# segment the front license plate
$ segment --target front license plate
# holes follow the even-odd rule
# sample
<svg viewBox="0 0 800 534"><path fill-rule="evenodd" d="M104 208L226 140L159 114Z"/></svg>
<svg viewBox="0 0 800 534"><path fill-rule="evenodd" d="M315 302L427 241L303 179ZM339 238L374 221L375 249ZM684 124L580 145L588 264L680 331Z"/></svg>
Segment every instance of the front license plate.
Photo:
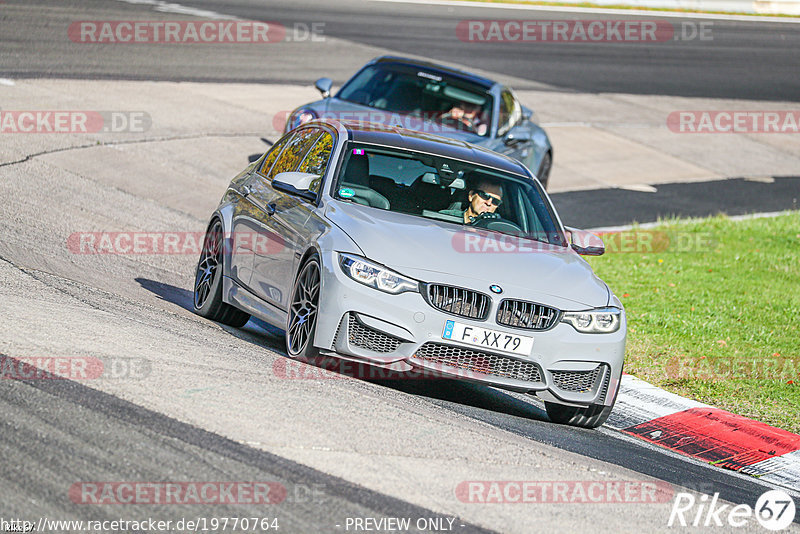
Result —
<svg viewBox="0 0 800 534"><path fill-rule="evenodd" d="M443 339L456 341L492 350L527 356L531 353L534 337L517 335L468 325L453 321L447 319L442 337Z"/></svg>

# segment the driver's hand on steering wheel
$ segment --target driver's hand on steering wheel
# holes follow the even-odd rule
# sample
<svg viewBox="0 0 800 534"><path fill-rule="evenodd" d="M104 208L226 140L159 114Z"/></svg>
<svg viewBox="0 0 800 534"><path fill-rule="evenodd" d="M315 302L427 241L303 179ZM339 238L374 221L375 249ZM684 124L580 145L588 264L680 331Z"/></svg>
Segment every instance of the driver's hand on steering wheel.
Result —
<svg viewBox="0 0 800 534"><path fill-rule="evenodd" d="M469 224L473 225L479 222L479 221L496 219L500 219L501 217L497 212L491 212L487 211L480 214L475 217L470 217L471 221Z"/></svg>
<svg viewBox="0 0 800 534"><path fill-rule="evenodd" d="M473 119L467 116L465 110L459 107L453 107L452 109L440 115L439 120L442 121L452 120L461 124L473 132L476 131L476 126Z"/></svg>

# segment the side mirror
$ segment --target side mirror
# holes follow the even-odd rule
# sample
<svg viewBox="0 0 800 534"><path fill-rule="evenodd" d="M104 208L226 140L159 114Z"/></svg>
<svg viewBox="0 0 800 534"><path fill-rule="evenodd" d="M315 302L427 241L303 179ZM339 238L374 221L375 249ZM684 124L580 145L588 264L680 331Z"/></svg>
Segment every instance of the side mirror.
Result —
<svg viewBox="0 0 800 534"><path fill-rule="evenodd" d="M605 247L601 238L590 232L569 227L565 227L571 248L581 255L588 256L599 256L603 255L605 251Z"/></svg>
<svg viewBox="0 0 800 534"><path fill-rule="evenodd" d="M330 91L332 87L332 79L324 77L317 80L314 85L320 92L324 98L330 97Z"/></svg>
<svg viewBox="0 0 800 534"><path fill-rule="evenodd" d="M273 178L272 187L277 190L312 201L316 200L317 195L309 190L314 180L319 180L320 176L315 174L300 172L283 172L278 174Z"/></svg>
<svg viewBox="0 0 800 534"><path fill-rule="evenodd" d="M527 121L531 119L533 115L533 111L529 108L525 106L521 106L522 115L523 119Z"/></svg>

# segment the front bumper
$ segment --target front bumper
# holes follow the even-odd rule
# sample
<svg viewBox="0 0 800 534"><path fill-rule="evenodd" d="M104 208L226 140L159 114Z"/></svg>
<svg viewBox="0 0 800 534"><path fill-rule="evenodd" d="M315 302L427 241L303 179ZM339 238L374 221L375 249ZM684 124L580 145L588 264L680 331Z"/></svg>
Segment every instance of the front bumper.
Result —
<svg viewBox="0 0 800 534"><path fill-rule="evenodd" d="M483 321L448 314L429 305L421 294L410 292L394 295L381 292L353 281L340 270L337 252L329 252L323 260L321 299L314 344L324 352L333 352L348 359L405 370L424 370L424 374L468 380L519 392L533 393L545 400L582 406L593 404L611 405L622 370L626 337L626 322L623 314L619 331L610 334L581 334L568 324L559 323L549 330L537 331L513 328L497 324L495 319L500 298L492 298L491 309L487 319ZM444 327L448 320L511 334L534 337L533 348L528 355L511 355L442 338ZM439 275L441 279L425 281L467 287L465 281ZM524 295L504 294L503 298L527 300Z"/></svg>

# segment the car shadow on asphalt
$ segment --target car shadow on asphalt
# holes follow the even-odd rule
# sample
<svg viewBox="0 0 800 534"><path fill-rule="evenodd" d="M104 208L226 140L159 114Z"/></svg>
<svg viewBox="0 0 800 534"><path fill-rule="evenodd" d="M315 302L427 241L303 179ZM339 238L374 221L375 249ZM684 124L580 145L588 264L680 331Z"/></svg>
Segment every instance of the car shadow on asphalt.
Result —
<svg viewBox="0 0 800 534"><path fill-rule="evenodd" d="M392 380L371 380L371 382L399 391L416 396L426 397L437 402L466 415L470 415L468 410L462 409L468 407L528 419L544 421L549 421L545 411L533 403L533 398L529 401L521 399L501 390L487 386L449 379L409 380L396 379Z"/></svg>
<svg viewBox="0 0 800 534"><path fill-rule="evenodd" d="M531 401L527 401L502 391L487 386L443 378L420 378L416 373L391 373L394 378L388 379L384 378L387 374L383 369L366 365L352 364L333 358L317 358L303 363L351 378L355 378L417 397L424 397L449 408L464 413L466 408L474 408L529 419L548 421L545 411ZM285 351L284 331L252 316L250 320L243 328L235 328L217 323L224 330L237 338L263 348L268 348L289 359ZM141 277L134 280L143 288L153 293L161 299L179 306L189 311L193 311L193 291ZM356 368L361 369L355 376L353 372Z"/></svg>
<svg viewBox="0 0 800 534"><path fill-rule="evenodd" d="M423 397L460 412L466 412L473 408L529 419L549 421L545 411L533 403L488 386L445 378L420 378L418 373L389 372L382 368L347 361L332 357L318 357L301 363L340 375L344 378L353 378L417 397ZM231 333L243 339L236 331L245 331L253 335L248 341L265 344L292 362L292 366L301 364L288 357L285 351L284 331L254 317L241 329L230 329ZM394 378L383 378L390 374Z"/></svg>
<svg viewBox="0 0 800 534"><path fill-rule="evenodd" d="M134 279L142 288L147 290L154 294L162 300L175 304L192 312L193 304L193 295L192 291L168 284L145 278L138 277Z"/></svg>
<svg viewBox="0 0 800 534"><path fill-rule="evenodd" d="M382 368L347 361L332 357L320 357L299 362L290 358L285 352L284 331L252 317L242 329L225 329L238 337L259 345L265 345L274 350L287 359L287 368L291 368L296 374L313 377L325 371L335 373L344 378L356 379L417 397L426 398L436 404L467 415L475 408L498 414L504 414L522 418L549 422L545 411L530 400L524 399L494 388L482 385L445 378L420 378L419 373L409 373L389 372ZM307 372L300 369L303 363L321 370ZM383 378L390 374L394 378ZM243 336L243 331L249 335Z"/></svg>
<svg viewBox="0 0 800 534"><path fill-rule="evenodd" d="M284 351L283 331L272 326L256 318L252 318L243 328L237 328L217 323L222 329L238 338L260 346L275 350L285 356ZM187 310L193 313L193 292L189 290L154 280L139 277L134 279L143 288L152 293L162 300L169 302Z"/></svg>

